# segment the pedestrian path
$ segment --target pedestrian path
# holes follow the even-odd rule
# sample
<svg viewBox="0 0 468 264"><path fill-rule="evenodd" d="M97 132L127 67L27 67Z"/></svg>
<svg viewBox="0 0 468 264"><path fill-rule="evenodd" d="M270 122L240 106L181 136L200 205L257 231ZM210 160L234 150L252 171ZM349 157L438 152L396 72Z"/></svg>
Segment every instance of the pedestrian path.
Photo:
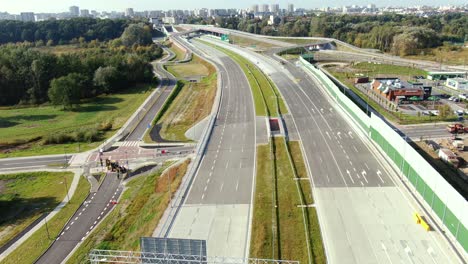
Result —
<svg viewBox="0 0 468 264"><path fill-rule="evenodd" d="M138 145L142 142L140 141L125 141L123 142L117 142L117 143L113 145L115 146L119 146L123 147L121 146L130 147L135 147L140 146Z"/></svg>

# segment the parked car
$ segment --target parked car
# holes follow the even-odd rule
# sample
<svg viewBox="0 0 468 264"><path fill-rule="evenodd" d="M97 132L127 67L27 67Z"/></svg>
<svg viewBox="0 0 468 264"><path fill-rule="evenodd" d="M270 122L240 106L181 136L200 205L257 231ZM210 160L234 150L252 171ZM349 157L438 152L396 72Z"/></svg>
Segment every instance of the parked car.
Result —
<svg viewBox="0 0 468 264"><path fill-rule="evenodd" d="M454 96L452 96L448 98L448 100L453 101L453 99L457 98Z"/></svg>
<svg viewBox="0 0 468 264"><path fill-rule="evenodd" d="M459 98L455 98L451 101L456 102L460 102L460 99Z"/></svg>
<svg viewBox="0 0 468 264"><path fill-rule="evenodd" d="M459 98L463 99L467 99L468 97L468 95L466 94L461 94L460 93Z"/></svg>
<svg viewBox="0 0 468 264"><path fill-rule="evenodd" d="M439 115L439 111L437 110L433 110L429 112L432 113L430 114L437 116Z"/></svg>

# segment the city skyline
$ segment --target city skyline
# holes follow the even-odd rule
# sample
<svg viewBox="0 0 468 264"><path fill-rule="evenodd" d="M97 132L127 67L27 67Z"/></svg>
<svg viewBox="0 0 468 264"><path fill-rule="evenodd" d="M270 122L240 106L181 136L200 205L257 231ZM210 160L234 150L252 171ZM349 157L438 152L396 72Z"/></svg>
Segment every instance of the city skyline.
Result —
<svg viewBox="0 0 468 264"><path fill-rule="evenodd" d="M375 4L378 6L409 6L428 5L435 6L462 5L466 3L464 0L453 0L449 1L439 0L422 0L411 2L400 0L366 1L356 1L336 0L325 3L302 0L280 0L276 1L268 0L250 1L244 0L239 0L234 3L232 1L206 0L199 2L195 2L187 0L179 0L176 5L172 2L155 3L154 1L145 0L135 1L117 0L110 3L106 1L76 0L68 1L52 0L48 1L48 6L45 7L43 2L33 0L21 1L17 2L13 1L0 0L1 5L0 12L18 13L23 12L50 13L63 12L68 12L70 6L77 6L83 9L102 11L115 11L124 12L126 8L132 8L136 11L153 10L187 9L206 8L231 8L246 9L255 4L279 4L281 9L286 9L288 4L293 4L297 8L319 8L328 6L331 7L347 5L360 5Z"/></svg>

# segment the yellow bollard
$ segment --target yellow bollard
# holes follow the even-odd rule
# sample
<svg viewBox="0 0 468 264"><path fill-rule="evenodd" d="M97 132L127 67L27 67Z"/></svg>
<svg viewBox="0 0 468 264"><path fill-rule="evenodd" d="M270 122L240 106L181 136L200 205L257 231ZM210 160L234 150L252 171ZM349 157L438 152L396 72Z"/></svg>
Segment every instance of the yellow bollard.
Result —
<svg viewBox="0 0 468 264"><path fill-rule="evenodd" d="M418 213L414 213L414 219L417 224L420 224L421 222L421 218L419 214Z"/></svg>

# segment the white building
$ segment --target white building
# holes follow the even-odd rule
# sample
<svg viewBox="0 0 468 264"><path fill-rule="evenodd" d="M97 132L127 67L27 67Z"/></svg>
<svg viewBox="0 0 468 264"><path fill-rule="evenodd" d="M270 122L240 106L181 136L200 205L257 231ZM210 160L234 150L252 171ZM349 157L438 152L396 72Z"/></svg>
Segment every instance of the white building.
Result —
<svg viewBox="0 0 468 264"><path fill-rule="evenodd" d="M69 12L71 16L76 17L80 16L79 15L79 7L77 6L70 6L69 8Z"/></svg>
<svg viewBox="0 0 468 264"><path fill-rule="evenodd" d="M26 22L34 22L35 20L35 14L32 12L22 12L21 14L20 12L20 17L21 21Z"/></svg>
<svg viewBox="0 0 468 264"><path fill-rule="evenodd" d="M293 13L294 11L294 5L292 4L288 4L288 8L287 9L288 13Z"/></svg>
<svg viewBox="0 0 468 264"><path fill-rule="evenodd" d="M262 4L259 9L259 12L264 13L269 12L269 8L268 4Z"/></svg>
<svg viewBox="0 0 468 264"><path fill-rule="evenodd" d="M452 151L448 149L442 148L441 150L440 148L438 154L440 159L449 164L453 165L454 167L458 167L459 162L457 157Z"/></svg>
<svg viewBox="0 0 468 264"><path fill-rule="evenodd" d="M445 85L450 88L457 90L468 90L468 80L464 78L448 78L446 81Z"/></svg>
<svg viewBox="0 0 468 264"><path fill-rule="evenodd" d="M125 12L125 16L129 17L133 17L134 16L134 12L133 8L126 8Z"/></svg>
<svg viewBox="0 0 468 264"><path fill-rule="evenodd" d="M80 16L83 17L89 17L90 15L89 10L87 9L81 9L80 12Z"/></svg>
<svg viewBox="0 0 468 264"><path fill-rule="evenodd" d="M275 14L279 12L279 4L271 4L270 7L270 12L275 13Z"/></svg>
<svg viewBox="0 0 468 264"><path fill-rule="evenodd" d="M250 11L254 13L258 13L259 11L259 5L257 4L253 5L252 5L250 9Z"/></svg>

